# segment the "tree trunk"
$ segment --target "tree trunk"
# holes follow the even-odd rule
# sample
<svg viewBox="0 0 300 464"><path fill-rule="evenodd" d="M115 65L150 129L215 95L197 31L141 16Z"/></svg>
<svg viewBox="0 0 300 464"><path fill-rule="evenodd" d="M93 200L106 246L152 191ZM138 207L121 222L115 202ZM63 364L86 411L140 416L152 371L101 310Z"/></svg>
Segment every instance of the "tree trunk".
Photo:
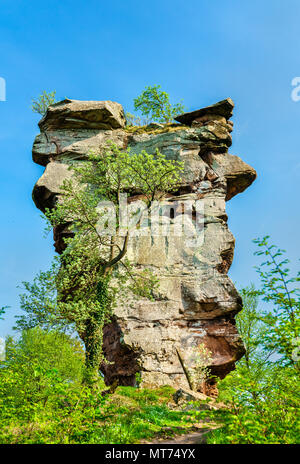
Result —
<svg viewBox="0 0 300 464"><path fill-rule="evenodd" d="M102 343L103 333L102 335L103 324L90 321L87 325L85 335L85 347L86 351L85 356L85 364L86 370L84 378L85 383L90 385L94 385L98 382L99 378L99 367L102 361L103 356L102 351Z"/></svg>

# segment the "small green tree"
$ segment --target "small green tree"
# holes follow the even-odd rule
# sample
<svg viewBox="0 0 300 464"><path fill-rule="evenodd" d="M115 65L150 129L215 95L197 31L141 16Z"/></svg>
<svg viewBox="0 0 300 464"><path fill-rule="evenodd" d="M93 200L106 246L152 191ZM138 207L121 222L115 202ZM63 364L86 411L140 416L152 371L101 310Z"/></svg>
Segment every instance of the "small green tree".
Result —
<svg viewBox="0 0 300 464"><path fill-rule="evenodd" d="M66 391L77 391L81 388L81 384L84 371L84 352L81 343L76 339L56 331L46 332L37 327L22 332L20 337L17 341L11 336L6 338L6 357L0 364L0 443L18 442L21 434L26 441L26 436L36 429L37 433L35 440L39 441L39 426L43 429L44 423L49 423L59 415L59 411L64 411L69 407L68 400L64 398Z"/></svg>
<svg viewBox="0 0 300 464"><path fill-rule="evenodd" d="M273 349L269 350L264 349L263 341L267 331L267 327L261 320L261 311L258 306L259 302L259 292L253 284L240 290L243 301L243 309L236 317L236 323L237 329L243 341L245 349L245 354L237 364L235 370L222 381L220 385L221 397L224 399L240 401L242 397L245 402L252 400L256 400L260 394L264 391L266 377L270 362L270 358L274 353Z"/></svg>
<svg viewBox="0 0 300 464"><path fill-rule="evenodd" d="M269 329L262 319L262 311L258 306L258 297L260 292L252 285L241 290L244 307L237 317L237 326L245 344L246 354L236 365L236 369L223 380L219 382L220 400L228 404L230 409L213 414L215 420L219 421L222 427L209 438L209 443L243 444L270 443L295 443L299 441L299 430L297 424L299 420L297 413L299 406L299 381L297 371L294 366L285 366L281 363L272 346L268 345L266 336Z"/></svg>
<svg viewBox="0 0 300 464"><path fill-rule="evenodd" d="M20 294L20 306L24 314L15 316L16 322L15 330L23 331L37 327L42 327L47 331L52 330L64 333L73 333L76 327L62 315L58 307L57 296L56 280L60 265L59 260L55 258L49 270L45 271L40 271L34 278L33 282L22 282L22 287L23 293Z"/></svg>
<svg viewBox="0 0 300 464"><path fill-rule="evenodd" d="M28 383L27 388L29 388L29 384L36 378L36 369L45 372L55 370L63 380L71 382L78 382L83 375L84 359L84 352L83 347L78 339L62 333L58 331L46 331L38 327L22 331L20 338L16 340L9 336L6 341L6 359L3 367L9 368L9 366L19 372L24 372L24 382Z"/></svg>
<svg viewBox="0 0 300 464"><path fill-rule="evenodd" d="M267 329L265 325L260 319L261 313L259 309L258 310L260 292L255 287L253 283L248 287L243 288L239 291L243 301L243 309L236 317L236 323L237 329L243 341L245 349L244 357L240 360L240 364L250 369L256 361L262 361L261 357L262 353L262 340L264 339ZM265 357L265 362L273 354L272 350L269 350Z"/></svg>
<svg viewBox="0 0 300 464"><path fill-rule="evenodd" d="M171 123L175 116L185 111L182 103L178 103L172 106L169 100L169 94L161 90L161 85L149 86L145 88L141 95L134 99L134 107L136 111L141 111L142 115L146 116L150 118L154 121L161 123Z"/></svg>
<svg viewBox="0 0 300 464"><path fill-rule="evenodd" d="M67 223L74 236L65 240L66 248L58 258L58 266L55 272L55 285L57 292L57 300L43 298L43 292L33 287L27 299L23 296L24 308L28 315L19 320L22 327L26 324L32 326L43 321L47 324L59 324L64 319L75 327L86 348L86 357L87 379L93 383L98 377L99 366L103 359L102 346L102 328L110 320L114 307L122 296L122 292L153 298L153 290L157 285L157 280L148 269L138 273L126 258L128 243L131 232L130 227L123 233L120 218L120 195L127 192L138 193L143 196L146 209L151 210L152 201L161 199L167 192L177 189L183 167L183 162L167 160L158 150L154 156L143 151L138 154L131 154L129 150L125 152L112 143L100 154L90 154L88 161L71 165L73 178L64 182L62 188L62 196L55 209L45 211L50 228ZM99 212L99 204L108 201L114 206L115 229L107 234L98 228L99 220L107 222L112 213ZM143 215L140 209L132 214L137 218L135 227L140 228ZM52 292L51 276L47 273L44 288L49 284ZM44 307L49 307L49 318L45 313Z"/></svg>
<svg viewBox="0 0 300 464"><path fill-rule="evenodd" d="M267 258L257 269L261 280L261 287L258 291L252 286L241 291L245 308L236 316L238 330L242 337L246 348L246 354L237 364L235 370L219 383L220 399L229 403L230 409L218 418L223 426L219 431L214 433L209 441L213 443L299 443L300 439L298 423L299 419L300 386L299 381L299 350L296 345L299 341L299 293L294 284L300 277L290 277L287 259L277 260L285 252L268 243L269 236L253 241L260 247L255 254ZM258 309L259 297L269 304L264 309Z"/></svg>
<svg viewBox="0 0 300 464"><path fill-rule="evenodd" d="M144 118L138 117L128 112L126 112L126 122L127 126L141 126L146 125L150 123L150 119L148 118Z"/></svg>
<svg viewBox="0 0 300 464"><path fill-rule="evenodd" d="M299 357L294 355L297 343L299 344L300 340L300 290L294 284L300 281L300 273L298 272L297 277L290 277L290 270L286 267L289 262L289 259L281 259L285 251L274 245L270 245L268 241L269 236L266 236L261 239L258 238L253 241L259 246L260 250L254 253L258 256L263 256L267 259L256 268L261 280L262 287L260 293L264 301L270 304L271 308L264 311L261 318L268 328L265 334L264 341L264 346L269 350L273 350L281 355L281 362L285 364L289 364L293 365L299 369Z"/></svg>
<svg viewBox="0 0 300 464"><path fill-rule="evenodd" d="M42 116L46 113L48 106L52 105L57 102L56 101L55 94L56 96L56 91L53 91L48 93L44 90L41 95L36 99L32 99L32 103L31 108L33 112L41 114Z"/></svg>

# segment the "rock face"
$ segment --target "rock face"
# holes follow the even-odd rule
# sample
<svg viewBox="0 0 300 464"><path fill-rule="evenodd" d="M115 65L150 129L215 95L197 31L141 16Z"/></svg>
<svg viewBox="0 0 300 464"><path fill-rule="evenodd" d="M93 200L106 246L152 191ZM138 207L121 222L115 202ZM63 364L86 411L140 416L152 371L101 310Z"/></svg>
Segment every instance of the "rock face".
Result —
<svg viewBox="0 0 300 464"><path fill-rule="evenodd" d="M36 137L33 147L33 160L47 168L34 187L33 198L38 208L53 207L60 192L59 188L64 178L70 174L67 168L69 160L85 160L89 150L101 151L109 139L121 147L137 153L144 149L151 154L158 148L167 158L186 162L181 188L175 194L166 196L163 209L174 211L168 233L164 235L156 235L145 225L143 236L131 237L127 256L138 269L150 268L160 280L160 286L153 302L142 298L137 301L129 297L127 302L116 308L114 318L104 329L104 351L107 359L114 363L101 366L107 385L117 380L121 385L133 385L139 371L143 386L172 385L177 388L188 388L192 386L188 373L197 367L198 346L205 346L211 353L210 367L212 374L223 377L234 368L234 364L244 354L244 348L235 326L234 315L242 309L241 298L227 274L233 259L234 249L234 237L228 229L225 202L248 187L256 177L256 171L237 157L228 153L231 141L233 101L226 99L212 106L178 116L176 120L183 124L166 125L161 127L150 125L143 129L126 128L122 106L112 102L85 102L65 100L52 106L40 123L41 134ZM183 236L176 233L176 221L182 218L183 209L190 212L190 232ZM68 234L67 228L53 231L57 252L61 250L63 237ZM205 393L213 394L213 385L204 384L195 388Z"/></svg>
<svg viewBox="0 0 300 464"><path fill-rule="evenodd" d="M66 99L49 107L46 114L39 123L40 130L44 132L49 130L64 129L103 129L112 128L114 129L124 127L126 122L124 112L122 106L116 102L106 101L79 101Z"/></svg>
<svg viewBox="0 0 300 464"><path fill-rule="evenodd" d="M183 124L191 125L192 123L196 121L200 118L207 118L207 121L212 120L217 120L221 118L219 117L224 117L225 121L229 119L232 116L233 112L234 105L233 101L229 98L221 101L213 105L191 112L180 115L175 118L175 120ZM219 118L215 118L216 115Z"/></svg>

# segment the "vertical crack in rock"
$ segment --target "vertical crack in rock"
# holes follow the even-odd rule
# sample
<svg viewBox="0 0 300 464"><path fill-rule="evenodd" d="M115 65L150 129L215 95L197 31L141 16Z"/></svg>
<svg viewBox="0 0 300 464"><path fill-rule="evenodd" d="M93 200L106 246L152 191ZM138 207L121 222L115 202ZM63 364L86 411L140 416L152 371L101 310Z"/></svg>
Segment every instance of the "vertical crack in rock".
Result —
<svg viewBox="0 0 300 464"><path fill-rule="evenodd" d="M113 319L104 329L104 353L109 363L100 366L107 384L111 384L117 380L121 385L135 385L136 372L140 373L143 386L157 386L165 384L183 388L189 387L186 371L193 368L193 357L189 354L203 343L212 354L210 369L213 374L222 378L234 368L235 363L244 354L244 348L236 329L234 316L243 308L241 298L227 274L233 259L234 251L234 238L228 228L225 207L226 201L245 190L256 178L256 171L238 157L228 153L231 142L233 102L229 98L211 106L178 116L176 124L161 126L154 125L132 131L126 129L123 108L117 103L108 101L96 102L65 100L51 106L39 124L41 131L33 143L33 161L46 167L45 171L33 189L33 199L37 207L43 211L55 206L63 180L72 175L68 168L69 160L85 160L90 149L99 153L109 139L121 148L128 147L133 152L144 150L154 154L157 148L169 159L185 161L185 167L181 185L176 193L166 195L163 207L172 211L170 229L172 233L167 236L156 236L146 229L141 237L131 237L128 249L128 257L140 270L151 267L161 284L154 301L128 298L128 302L117 307ZM182 213L187 204L192 204L189 227L198 227L198 236L178 236L174 233L176 221ZM70 236L67 224L54 229L54 239L57 252L62 252L64 246L63 237ZM202 388L206 394L215 394L214 382L207 382ZM200 199L202 207L199 217L195 205ZM129 199L135 202L139 196Z"/></svg>

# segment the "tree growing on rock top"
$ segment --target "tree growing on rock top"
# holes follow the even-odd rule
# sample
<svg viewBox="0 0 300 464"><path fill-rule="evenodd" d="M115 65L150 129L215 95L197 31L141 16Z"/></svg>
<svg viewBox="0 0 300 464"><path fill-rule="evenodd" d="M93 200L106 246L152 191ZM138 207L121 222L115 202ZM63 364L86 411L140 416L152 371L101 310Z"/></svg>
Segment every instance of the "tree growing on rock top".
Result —
<svg viewBox="0 0 300 464"><path fill-rule="evenodd" d="M32 99L32 103L31 108L33 112L41 114L43 116L46 114L48 106L52 105L57 102L56 101L55 94L56 96L56 91L53 91L48 93L44 90L41 95L36 99Z"/></svg>
<svg viewBox="0 0 300 464"><path fill-rule="evenodd" d="M161 90L161 85L156 85L154 86L149 86L145 88L141 95L134 99L134 107L136 111L141 111L142 115L147 117L153 121L160 123L171 123L175 117L179 114L184 112L184 107L182 103L177 103L173 105L170 103L169 94L166 92Z"/></svg>

